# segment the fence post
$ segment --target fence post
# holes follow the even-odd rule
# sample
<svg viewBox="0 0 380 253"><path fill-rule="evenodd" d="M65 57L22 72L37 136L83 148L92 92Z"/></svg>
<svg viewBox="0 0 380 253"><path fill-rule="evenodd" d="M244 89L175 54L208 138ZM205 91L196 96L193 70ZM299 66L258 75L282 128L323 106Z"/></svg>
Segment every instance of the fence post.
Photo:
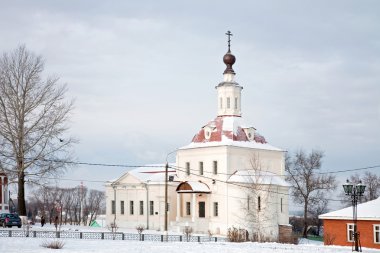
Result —
<svg viewBox="0 0 380 253"><path fill-rule="evenodd" d="M101 234L101 238L103 241L104 237L104 232L102 232Z"/></svg>
<svg viewBox="0 0 380 253"><path fill-rule="evenodd" d="M83 239L83 234L84 233L80 232L80 239Z"/></svg>
<svg viewBox="0 0 380 253"><path fill-rule="evenodd" d="M144 241L144 234L142 234L142 238L141 236L142 241Z"/></svg>
<svg viewBox="0 0 380 253"><path fill-rule="evenodd" d="M181 243L182 241L182 235L180 235L179 240Z"/></svg>
<svg viewBox="0 0 380 253"><path fill-rule="evenodd" d="M33 237L36 238L37 236L36 235L36 231L33 231Z"/></svg>
<svg viewBox="0 0 380 253"><path fill-rule="evenodd" d="M200 236L198 236L198 242L200 242Z"/></svg>
<svg viewBox="0 0 380 253"><path fill-rule="evenodd" d="M163 234L162 236L161 234L161 242L165 241L163 240L164 238Z"/></svg>
<svg viewBox="0 0 380 253"><path fill-rule="evenodd" d="M12 237L12 230L9 230L8 232L8 236L11 237Z"/></svg>
<svg viewBox="0 0 380 253"><path fill-rule="evenodd" d="M217 237L215 237L215 242L217 242Z"/></svg>
<svg viewBox="0 0 380 253"><path fill-rule="evenodd" d="M125 240L125 235L126 234L122 233L122 240Z"/></svg>
<svg viewBox="0 0 380 253"><path fill-rule="evenodd" d="M56 238L60 238L60 232L58 230L56 233Z"/></svg>

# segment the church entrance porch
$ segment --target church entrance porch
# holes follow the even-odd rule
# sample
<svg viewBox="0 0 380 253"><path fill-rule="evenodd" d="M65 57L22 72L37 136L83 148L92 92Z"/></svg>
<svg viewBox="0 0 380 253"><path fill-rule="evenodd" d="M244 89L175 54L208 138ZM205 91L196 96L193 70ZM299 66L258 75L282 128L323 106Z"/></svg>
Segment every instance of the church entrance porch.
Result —
<svg viewBox="0 0 380 253"><path fill-rule="evenodd" d="M171 223L174 229L175 226L178 232L182 232L185 227L191 227L194 232L200 232L205 233L208 231L209 223L209 218L208 220L210 210L208 210L209 202L209 198L211 191L207 184L200 181L187 181L179 184L176 190L177 194L177 206L176 221Z"/></svg>

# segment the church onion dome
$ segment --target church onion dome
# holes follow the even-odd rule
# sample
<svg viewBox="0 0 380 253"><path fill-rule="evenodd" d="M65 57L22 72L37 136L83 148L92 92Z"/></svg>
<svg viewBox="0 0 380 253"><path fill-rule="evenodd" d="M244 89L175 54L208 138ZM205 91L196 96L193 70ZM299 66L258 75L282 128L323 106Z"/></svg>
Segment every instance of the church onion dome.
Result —
<svg viewBox="0 0 380 253"><path fill-rule="evenodd" d="M235 74L234 70L233 70L232 66L236 61L236 57L232 54L231 54L230 50L224 55L223 60L223 61L226 65L226 68L224 72L224 74Z"/></svg>
<svg viewBox="0 0 380 253"><path fill-rule="evenodd" d="M254 127L246 126L240 117L228 116L224 116L222 117L218 117L211 121L209 123L202 127L200 131L193 137L192 142L195 143L220 142L220 143L233 141L240 142L252 142L264 144L267 143L264 137L260 135L256 132Z"/></svg>

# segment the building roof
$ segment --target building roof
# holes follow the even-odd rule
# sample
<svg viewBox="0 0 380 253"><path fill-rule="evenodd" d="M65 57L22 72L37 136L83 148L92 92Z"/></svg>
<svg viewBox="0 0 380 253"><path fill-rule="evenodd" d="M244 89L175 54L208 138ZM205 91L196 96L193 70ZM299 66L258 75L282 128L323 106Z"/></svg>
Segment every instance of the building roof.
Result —
<svg viewBox="0 0 380 253"><path fill-rule="evenodd" d="M380 220L380 197L377 199L360 204L358 204L357 209L357 216L358 220ZM348 220L352 220L353 218L353 210L352 206L345 208L335 211L320 215L319 216L320 219L329 219Z"/></svg>
<svg viewBox="0 0 380 253"><path fill-rule="evenodd" d="M277 174L265 171L251 170L239 170L234 173L228 180L228 182L235 183L252 184L252 183L256 184L265 185L273 185L289 187L290 185L289 183L284 180L284 176L277 175Z"/></svg>
<svg viewBox="0 0 380 253"><path fill-rule="evenodd" d="M261 149L268 150L283 151L267 143L264 137L256 132L255 131L256 129L252 126L246 125L241 117L237 116L218 116L213 120L208 123L200 129L198 133L193 137L192 142L188 145L179 149L184 149L204 147L219 146L235 146L239 147Z"/></svg>
<svg viewBox="0 0 380 253"><path fill-rule="evenodd" d="M127 172L119 178L114 180L110 180L109 183L111 183L116 182L121 180L128 175L131 175L142 182L147 183L151 183L164 182L165 180L165 164L151 164L136 168ZM168 172L168 176L172 176L176 177L176 171L177 170L170 168L170 166L174 166L174 164L169 164Z"/></svg>

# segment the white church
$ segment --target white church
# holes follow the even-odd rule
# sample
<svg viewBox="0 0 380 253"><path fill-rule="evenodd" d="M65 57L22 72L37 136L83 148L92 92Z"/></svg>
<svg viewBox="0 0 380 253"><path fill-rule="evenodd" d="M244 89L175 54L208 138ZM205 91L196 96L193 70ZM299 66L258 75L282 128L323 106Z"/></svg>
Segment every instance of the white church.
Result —
<svg viewBox="0 0 380 253"><path fill-rule="evenodd" d="M215 119L203 125L195 135L190 143L176 150L176 163L168 165L168 231L177 232L182 232L185 227L191 227L194 233L209 233L215 235L226 235L229 228L233 227L246 230L248 235L258 240L264 240L278 241L283 234L288 234L291 229L289 224L288 205L289 184L284 180L285 160L285 151L267 143L264 137L258 134L253 126L245 123L242 117L241 98L242 86L235 81L235 73L233 68L236 58L231 52L229 39L228 44L228 52L224 55L223 60L226 65L222 81L216 87L217 115ZM106 184L106 217L107 225L115 222L118 227L134 229L141 224L146 229L165 231L165 164L153 164L131 170L127 172L118 179L110 181Z"/></svg>

